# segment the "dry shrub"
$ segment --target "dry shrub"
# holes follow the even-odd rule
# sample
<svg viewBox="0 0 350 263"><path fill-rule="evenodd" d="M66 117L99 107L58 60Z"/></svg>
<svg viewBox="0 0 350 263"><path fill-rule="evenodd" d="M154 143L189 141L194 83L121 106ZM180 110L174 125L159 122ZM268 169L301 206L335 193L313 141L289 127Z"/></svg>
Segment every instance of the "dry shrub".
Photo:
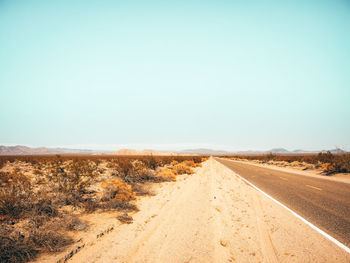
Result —
<svg viewBox="0 0 350 263"><path fill-rule="evenodd" d="M131 201L138 195L145 195L150 194L149 187L150 182L158 182L176 179L176 174L193 173L191 167L200 166L201 157L187 156L139 156L133 157L97 156L0 156L0 168L4 165L11 167L20 167L22 171L16 170L10 173L0 172L0 262L18 262L32 260L38 253L56 251L72 242L70 238L65 236L62 231L85 231L89 226L73 216L71 210L66 211L67 205L73 205L72 208L81 207L90 212L100 209L115 209L123 211L134 211L138 209ZM103 197L96 195L96 184L102 180L101 174L107 177L110 171L117 178L102 183L103 191ZM120 220L127 223L133 220L128 216L121 216ZM28 178L23 172L33 173L33 178ZM170 164L171 170L159 168ZM109 169L108 173L104 173L105 166Z"/></svg>
<svg viewBox="0 0 350 263"><path fill-rule="evenodd" d="M200 163L196 163L192 160L188 160L184 162L186 163L185 164L189 165L187 166L196 167L202 167L202 164Z"/></svg>
<svg viewBox="0 0 350 263"><path fill-rule="evenodd" d="M7 162L7 160L2 158L0 158L0 170L4 167Z"/></svg>
<svg viewBox="0 0 350 263"><path fill-rule="evenodd" d="M8 215L14 218L18 218L27 211L31 204L30 200L32 196L32 186L29 178L24 175L18 171L14 171L16 172L9 173L0 172L0 214L4 215Z"/></svg>
<svg viewBox="0 0 350 263"><path fill-rule="evenodd" d="M4 225L0 225L0 262L23 262L28 261L34 258L40 252L47 252L60 251L60 249L72 243L73 241L72 239L63 235L56 231L54 231L44 228L32 228L28 230L23 229L20 231L8 226Z"/></svg>
<svg viewBox="0 0 350 263"><path fill-rule="evenodd" d="M176 181L176 175L174 171L175 170L163 169L157 174L157 177L161 178L162 180L169 181Z"/></svg>
<svg viewBox="0 0 350 263"><path fill-rule="evenodd" d="M114 199L112 199L105 202L100 205L100 208L107 210L113 209L125 211L137 211L138 209L136 205L129 203L131 202L122 201Z"/></svg>
<svg viewBox="0 0 350 263"><path fill-rule="evenodd" d="M303 166L304 166L303 170L315 169L315 165L313 164L305 163L304 161Z"/></svg>
<svg viewBox="0 0 350 263"><path fill-rule="evenodd" d="M297 167L301 165L299 161L294 161L289 164L292 166Z"/></svg>
<svg viewBox="0 0 350 263"><path fill-rule="evenodd" d="M132 190L132 187L119 178L115 178L108 181L105 181L101 183L101 188L102 186L105 190L103 198L103 200L107 200L114 199L120 201L129 201L135 199L135 194Z"/></svg>
<svg viewBox="0 0 350 263"><path fill-rule="evenodd" d="M39 229L41 228L37 229L33 229L30 234L30 238L34 246L35 247L43 249L46 251L51 252L55 252L59 251L64 247L74 242L73 241L72 239L61 234L59 232L45 229Z"/></svg>
<svg viewBox="0 0 350 263"><path fill-rule="evenodd" d="M178 164L178 161L174 160L169 164L172 166L176 166L174 165Z"/></svg>
<svg viewBox="0 0 350 263"><path fill-rule="evenodd" d="M135 192L138 196L154 195L154 194L151 190L150 185L147 183L132 183L131 185L134 193Z"/></svg>
<svg viewBox="0 0 350 263"><path fill-rule="evenodd" d="M131 224L133 222L133 218L127 214L123 214L125 215L121 215L116 218L120 221L120 222L126 224L124 223L128 224Z"/></svg>
<svg viewBox="0 0 350 263"><path fill-rule="evenodd" d="M45 175L48 180L48 182L52 183L54 187L56 187L59 192L77 194L85 192L86 188L91 184L92 178L96 176L97 165L93 162L90 162L86 160L76 160L63 162L62 158L52 162L49 172L46 172Z"/></svg>
<svg viewBox="0 0 350 263"><path fill-rule="evenodd" d="M58 207L53 203L51 199L40 199L35 203L34 203L32 208L31 210L32 214L41 216L56 217L57 217L59 213L58 211Z"/></svg>
<svg viewBox="0 0 350 263"><path fill-rule="evenodd" d="M192 167L195 167L195 162L192 160L187 160L183 162L185 164Z"/></svg>
<svg viewBox="0 0 350 263"><path fill-rule="evenodd" d="M122 180L123 179L116 178L101 183L101 187L105 189L103 194L102 201L103 203L100 204L100 208L104 209L131 210L137 210L137 207L133 204L130 203L130 201L136 198L136 194L133 191L132 187Z"/></svg>
<svg viewBox="0 0 350 263"><path fill-rule="evenodd" d="M133 167L130 159L126 159L122 158L121 159L115 160L114 163L114 171L115 169L114 175L117 176L118 176L124 179L128 177L132 172L132 169Z"/></svg>
<svg viewBox="0 0 350 263"><path fill-rule="evenodd" d="M84 211L88 213L91 213L95 211L100 208L101 208L101 204L100 203L95 201L96 200L89 200L83 203L83 205Z"/></svg>
<svg viewBox="0 0 350 263"><path fill-rule="evenodd" d="M182 174L192 174L193 172L193 171L186 163L182 162L183 163L180 163L176 165L175 165L173 170L177 175Z"/></svg>
<svg viewBox="0 0 350 263"><path fill-rule="evenodd" d="M147 167L144 162L138 160L134 160L133 162L132 160L132 175L130 175L130 179L132 179L131 181L137 182L148 181L151 179L153 174L152 173L150 169L148 168Z"/></svg>
<svg viewBox="0 0 350 263"><path fill-rule="evenodd" d="M11 227L4 225L0 225L0 262L24 262L34 258L39 252L39 250L35 248L30 240L26 237L20 232L15 230Z"/></svg>
<svg viewBox="0 0 350 263"><path fill-rule="evenodd" d="M335 167L330 163L322 163L320 167L323 171L324 172L327 174L331 174L335 172Z"/></svg>
<svg viewBox="0 0 350 263"><path fill-rule="evenodd" d="M89 226L88 223L85 222L78 218L79 217L73 216L68 216L64 218L64 222L65 226L64 227L68 230L73 231L84 231L88 230Z"/></svg>
<svg viewBox="0 0 350 263"><path fill-rule="evenodd" d="M132 183L133 182L137 182L154 181L155 179L153 171L147 167L145 163L139 160L122 159L118 161L118 165L115 167L115 171L116 169L115 175L123 179L124 181Z"/></svg>
<svg viewBox="0 0 350 263"><path fill-rule="evenodd" d="M107 162L106 167L110 169L115 169L118 165L118 163L114 160Z"/></svg>
<svg viewBox="0 0 350 263"><path fill-rule="evenodd" d="M160 164L161 166L161 162L158 158L158 160L152 155L150 156L144 157L142 161L143 161L143 162L146 166L147 168L155 170Z"/></svg>

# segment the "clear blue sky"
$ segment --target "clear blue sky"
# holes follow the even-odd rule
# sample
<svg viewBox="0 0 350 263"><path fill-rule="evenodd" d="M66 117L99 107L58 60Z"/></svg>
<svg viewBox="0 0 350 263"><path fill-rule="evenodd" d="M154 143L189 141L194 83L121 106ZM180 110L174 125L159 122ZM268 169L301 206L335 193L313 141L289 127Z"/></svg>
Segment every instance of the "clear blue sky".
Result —
<svg viewBox="0 0 350 263"><path fill-rule="evenodd" d="M350 150L350 2L333 0L325 1L158 1L74 1L68 0L32 1L0 0L0 144L20 144L32 146L73 146L110 149L125 147L168 149L207 147L236 150L284 147L291 150L300 148L313 150L328 149L338 146Z"/></svg>

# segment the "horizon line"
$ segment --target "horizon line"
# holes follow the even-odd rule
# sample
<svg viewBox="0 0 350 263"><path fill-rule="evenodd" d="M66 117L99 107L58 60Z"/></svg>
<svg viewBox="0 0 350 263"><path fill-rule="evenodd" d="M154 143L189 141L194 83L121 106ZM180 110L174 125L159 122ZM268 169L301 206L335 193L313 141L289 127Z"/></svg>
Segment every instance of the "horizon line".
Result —
<svg viewBox="0 0 350 263"><path fill-rule="evenodd" d="M233 148L221 145L210 144L190 143L166 144L144 144L140 143L118 144L84 144L50 145L41 146L29 144L7 143L0 143L0 146L10 147L19 146L23 146L31 148L42 148L55 149L59 148L63 149L78 150L94 151L96 152L101 151L110 152L117 151L122 149L139 150L144 150L169 151L174 151L195 150L202 149L218 151L237 152L244 151L267 152L271 150L279 149L283 149L289 152L297 151L298 150L308 152L319 152L329 150L339 149L344 151L348 151L345 147L341 147L335 146L330 148L322 149L304 149L296 147L292 150L288 147L270 147L267 149L256 148L234 149Z"/></svg>

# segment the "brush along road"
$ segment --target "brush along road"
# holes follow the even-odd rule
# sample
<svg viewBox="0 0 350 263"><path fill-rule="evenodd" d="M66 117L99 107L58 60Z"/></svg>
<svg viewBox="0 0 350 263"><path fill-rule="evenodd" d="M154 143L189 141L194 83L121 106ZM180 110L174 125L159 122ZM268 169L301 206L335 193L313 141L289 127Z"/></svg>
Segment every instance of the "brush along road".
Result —
<svg viewBox="0 0 350 263"><path fill-rule="evenodd" d="M134 220L132 224L119 225L110 233L92 244L83 248L80 252L71 258L68 262L178 262L330 262L350 262L350 255L279 205L244 182L228 168L211 158L203 164L202 168L194 175L180 176L176 182L163 183L156 186L157 195L141 198L138 203L139 211L133 215ZM310 191L319 191L308 187Z"/></svg>

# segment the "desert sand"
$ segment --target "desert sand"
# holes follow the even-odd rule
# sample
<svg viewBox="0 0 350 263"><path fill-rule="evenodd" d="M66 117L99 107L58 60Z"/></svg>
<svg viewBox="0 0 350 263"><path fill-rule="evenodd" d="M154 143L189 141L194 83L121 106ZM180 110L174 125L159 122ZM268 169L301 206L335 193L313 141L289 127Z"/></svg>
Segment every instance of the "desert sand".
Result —
<svg viewBox="0 0 350 263"><path fill-rule="evenodd" d="M120 224L104 236L89 243L67 262L162 262L350 262L350 255L298 219L283 208L249 186L240 179L230 170L211 158L203 164L202 168L194 175L181 177L175 182L163 183L157 186L156 195L141 198L138 202L140 211L133 215L134 220L132 224Z"/></svg>

